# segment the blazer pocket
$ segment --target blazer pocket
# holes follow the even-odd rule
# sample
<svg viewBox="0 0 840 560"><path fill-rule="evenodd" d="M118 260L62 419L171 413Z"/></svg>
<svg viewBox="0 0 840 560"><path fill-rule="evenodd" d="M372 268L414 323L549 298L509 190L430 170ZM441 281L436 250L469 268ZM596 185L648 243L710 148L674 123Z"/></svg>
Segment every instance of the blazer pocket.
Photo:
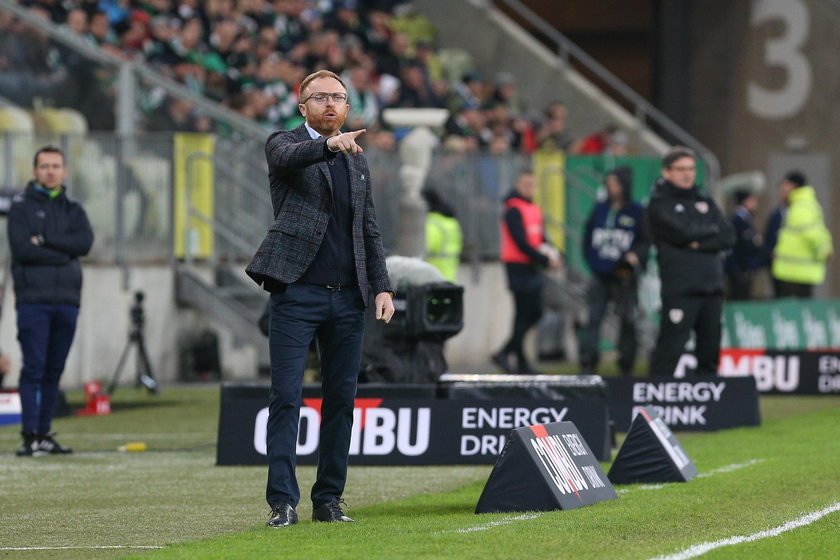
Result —
<svg viewBox="0 0 840 560"><path fill-rule="evenodd" d="M293 223L289 220L281 217L276 220L269 229L269 231L278 232L291 236L296 236L298 233L298 223Z"/></svg>

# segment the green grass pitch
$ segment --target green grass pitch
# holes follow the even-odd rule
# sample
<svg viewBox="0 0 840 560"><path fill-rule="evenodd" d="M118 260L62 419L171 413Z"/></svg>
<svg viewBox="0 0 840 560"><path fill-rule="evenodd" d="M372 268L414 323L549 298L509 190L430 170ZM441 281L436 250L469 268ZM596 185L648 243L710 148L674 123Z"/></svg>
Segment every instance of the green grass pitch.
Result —
<svg viewBox="0 0 840 560"><path fill-rule="evenodd" d="M840 396L810 397L761 397L763 426L708 433L677 433L677 437L698 468L700 476L685 484L618 486L619 499L575 510L543 513L475 515L473 509L492 466L400 467L351 467L345 498L356 524L318 525L308 521L311 512L305 499L299 507L300 525L278 531L264 526L269 511L264 501L265 467L214 467L219 397L218 387L166 387L158 397L127 388L116 392L111 416L57 418L58 440L77 449L68 457L15 458L14 453L19 441L18 426L0 427L0 522L0 557L25 559L180 558L423 559L427 558L524 559L619 559L688 558L709 542L714 546L699 557L716 560L734 558L840 558L840 511L829 509L840 502ZM148 451L133 453L117 452L116 447L132 441L146 442ZM298 473L304 495L313 481L314 467L301 467ZM813 519L803 517L812 512L823 513ZM80 394L70 394L71 402L81 400Z"/></svg>

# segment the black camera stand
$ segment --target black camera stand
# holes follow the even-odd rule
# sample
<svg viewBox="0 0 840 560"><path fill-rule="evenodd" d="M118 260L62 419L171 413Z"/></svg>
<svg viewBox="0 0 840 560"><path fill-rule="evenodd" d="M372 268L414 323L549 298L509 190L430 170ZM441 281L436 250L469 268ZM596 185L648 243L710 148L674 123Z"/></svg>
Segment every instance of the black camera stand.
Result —
<svg viewBox="0 0 840 560"><path fill-rule="evenodd" d="M108 389L108 394L113 394L116 388L119 377L132 346L136 346L136 364L137 386L144 385L152 394L157 394L159 390L159 383L155 380L149 357L146 349L143 332L144 320L144 314L142 304L145 295L139 291L134 296L135 302L130 311L131 325L128 341L116 368Z"/></svg>

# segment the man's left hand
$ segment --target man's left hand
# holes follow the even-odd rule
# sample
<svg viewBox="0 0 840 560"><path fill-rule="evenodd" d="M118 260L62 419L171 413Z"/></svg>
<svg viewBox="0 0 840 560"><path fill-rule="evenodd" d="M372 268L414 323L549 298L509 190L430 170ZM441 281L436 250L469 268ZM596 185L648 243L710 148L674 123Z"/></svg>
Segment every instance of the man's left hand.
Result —
<svg viewBox="0 0 840 560"><path fill-rule="evenodd" d="M375 302L375 315L376 319L385 322L386 324L390 321L394 314L395 310L392 299L392 294L389 292L381 292L376 295Z"/></svg>

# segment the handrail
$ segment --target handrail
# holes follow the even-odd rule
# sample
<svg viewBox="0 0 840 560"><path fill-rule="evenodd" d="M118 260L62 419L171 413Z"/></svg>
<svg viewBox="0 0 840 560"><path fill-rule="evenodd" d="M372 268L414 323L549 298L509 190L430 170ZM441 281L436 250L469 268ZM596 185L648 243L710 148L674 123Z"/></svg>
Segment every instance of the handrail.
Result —
<svg viewBox="0 0 840 560"><path fill-rule="evenodd" d="M633 105L634 114L639 122L643 124L648 116L659 126L679 142L695 151L708 168L707 182L710 189L717 185L720 178L720 163L715 154L666 115L650 103L582 49L553 27L519 0L489 0L493 3L503 4L556 44L559 58L567 64L570 57L578 61L622 97Z"/></svg>
<svg viewBox="0 0 840 560"><path fill-rule="evenodd" d="M123 60L91 45L69 29L62 28L33 14L26 8L7 0L0 0L0 8L11 13L28 24L46 33L52 38L101 64L118 69L127 66L143 79L166 90L168 94L192 103L204 111L211 117L227 124L247 136L259 140L262 145L269 132L258 124L219 104L215 103L140 63ZM124 132L133 133L130 129Z"/></svg>
<svg viewBox="0 0 840 560"><path fill-rule="evenodd" d="M205 214L194 206L192 202L192 195L194 184L193 164L200 160L208 160L215 165L215 161L213 157L203 152L196 152L188 156L185 163L186 171L186 183L185 202L187 219L184 230L185 265L192 266L193 258L190 235L192 231L191 223L193 218L212 228L214 234L219 235L238 250L247 254L254 250L253 244L244 238L231 228L212 217Z"/></svg>

